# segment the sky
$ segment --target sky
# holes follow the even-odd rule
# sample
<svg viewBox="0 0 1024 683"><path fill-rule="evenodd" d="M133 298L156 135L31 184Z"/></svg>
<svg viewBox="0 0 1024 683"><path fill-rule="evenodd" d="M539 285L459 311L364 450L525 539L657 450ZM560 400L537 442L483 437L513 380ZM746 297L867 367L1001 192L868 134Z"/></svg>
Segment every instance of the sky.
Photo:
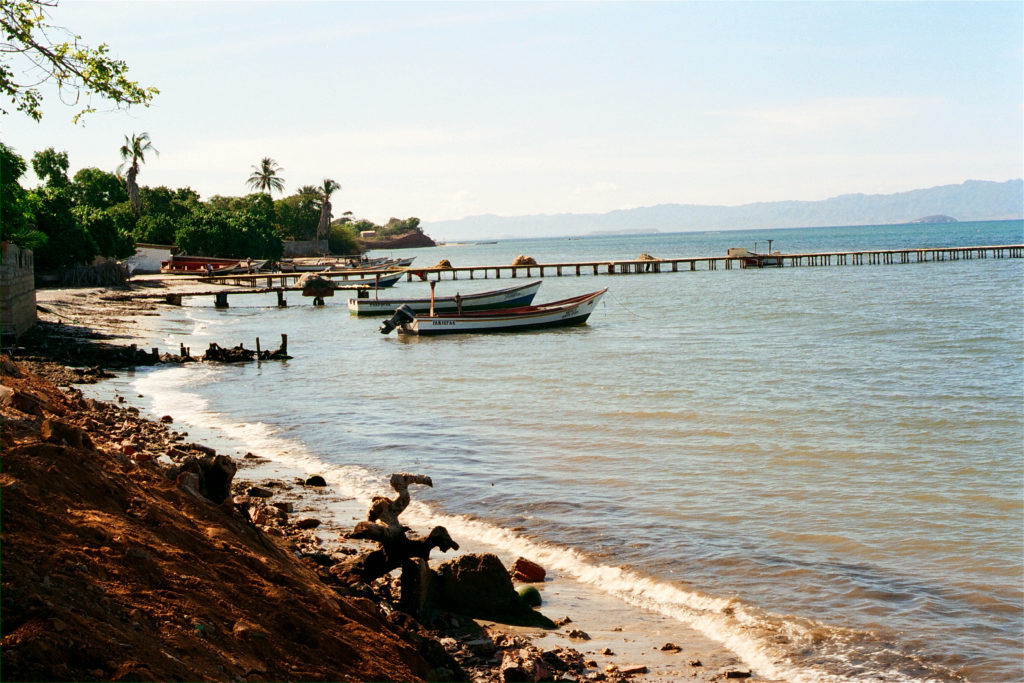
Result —
<svg viewBox="0 0 1024 683"><path fill-rule="evenodd" d="M147 156L138 181L147 186L191 187L203 197L247 194L246 180L264 156L282 166L286 195L331 177L343 187L332 199L336 216L345 210L378 223L416 215L428 223L482 214L512 215L592 213L669 203L735 205L765 201L818 200L848 193L886 194L977 179L1003 181L1024 175L1024 2L1006 2L258 2L62 0L50 13L52 23L69 28L91 46L107 43L113 56L127 61L133 80L161 89L152 106L118 110L99 98L91 100L98 110L76 126L55 88L44 85L44 118L38 124L4 102L0 138L25 158L47 147L68 151L72 173L85 166L115 171L125 136L147 131L160 156ZM36 186L31 170L21 184Z"/></svg>

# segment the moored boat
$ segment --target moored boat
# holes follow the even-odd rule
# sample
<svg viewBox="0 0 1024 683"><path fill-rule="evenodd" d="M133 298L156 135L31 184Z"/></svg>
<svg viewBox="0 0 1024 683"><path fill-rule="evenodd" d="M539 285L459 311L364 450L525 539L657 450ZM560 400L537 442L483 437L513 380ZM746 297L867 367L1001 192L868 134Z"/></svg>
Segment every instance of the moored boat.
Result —
<svg viewBox="0 0 1024 683"><path fill-rule="evenodd" d="M319 274L329 277L338 284L349 285L365 285L371 287L384 288L393 286L405 275L405 271L396 271L365 276L363 275L341 276L336 272L325 272Z"/></svg>
<svg viewBox="0 0 1024 683"><path fill-rule="evenodd" d="M458 313L446 313L422 316L404 306L398 307L393 317L381 324L380 331L384 335L397 328L399 334L420 335L432 335L470 333L514 332L579 325L585 323L608 288L586 294L545 304L500 309Z"/></svg>
<svg viewBox="0 0 1024 683"><path fill-rule="evenodd" d="M390 315L400 306L406 306L416 313L429 314L433 302L434 312L471 311L504 308L511 308L530 305L542 281L533 282L502 289L445 297L425 298L392 298L386 299L364 298L349 298L348 307L351 314L359 316L376 315Z"/></svg>
<svg viewBox="0 0 1024 683"><path fill-rule="evenodd" d="M244 272L250 268L259 268L267 261L252 261L226 258L172 255L168 261L161 261L160 272L166 274L188 274L193 275L216 274L226 274L238 272Z"/></svg>

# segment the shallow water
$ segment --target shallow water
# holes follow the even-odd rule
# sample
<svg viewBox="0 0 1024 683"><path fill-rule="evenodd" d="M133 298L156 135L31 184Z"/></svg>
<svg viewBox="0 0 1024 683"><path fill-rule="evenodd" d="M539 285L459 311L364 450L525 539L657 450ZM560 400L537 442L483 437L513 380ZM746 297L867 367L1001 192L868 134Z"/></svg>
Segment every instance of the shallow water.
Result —
<svg viewBox="0 0 1024 683"><path fill-rule="evenodd" d="M200 299L163 316L157 346L203 348L209 343L276 346L278 333L287 333L293 361L234 367L171 368L139 373L134 386L154 400L154 410L197 425L218 423L259 452L337 475L357 498L379 493L391 471L413 471L432 475L435 488L418 494L415 515L438 517L454 533L536 556L551 569L688 625L733 649L762 675L790 680L864 679L1021 680L1022 587L1024 337L1020 258L937 263L545 278L537 302L610 287L587 326L536 333L412 339L377 334L379 320L350 317L340 296L318 310L294 295L284 310L270 297L235 297L225 312ZM721 255L729 246L767 246L791 252L1024 242L1020 221L929 226L892 226L533 240L415 250L418 265L510 263L518 253L549 261ZM441 282L438 294L466 293L510 285L504 280ZM388 294L426 296L426 284L402 282Z"/></svg>

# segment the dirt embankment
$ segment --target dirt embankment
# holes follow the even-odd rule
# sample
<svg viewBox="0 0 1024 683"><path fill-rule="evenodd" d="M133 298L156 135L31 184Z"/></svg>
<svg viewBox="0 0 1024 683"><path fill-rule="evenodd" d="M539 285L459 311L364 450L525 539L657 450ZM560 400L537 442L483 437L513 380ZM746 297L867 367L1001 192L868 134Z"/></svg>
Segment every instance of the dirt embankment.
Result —
<svg viewBox="0 0 1024 683"><path fill-rule="evenodd" d="M180 485L173 469L140 455L182 440L157 423L140 420L134 410L88 399L73 389L66 392L4 357L0 405L3 433L0 484L2 499L2 646L3 680L416 680L443 676L420 655L424 638L393 623L370 600L340 596L318 578L312 566L294 557L287 539L273 538L257 530L228 498L220 506Z"/></svg>

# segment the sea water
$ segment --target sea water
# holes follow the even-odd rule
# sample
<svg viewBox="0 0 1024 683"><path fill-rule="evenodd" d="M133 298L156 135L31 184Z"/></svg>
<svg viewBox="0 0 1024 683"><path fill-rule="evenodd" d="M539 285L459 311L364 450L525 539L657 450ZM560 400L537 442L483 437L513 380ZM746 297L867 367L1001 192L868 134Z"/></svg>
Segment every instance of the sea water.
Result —
<svg viewBox="0 0 1024 683"><path fill-rule="evenodd" d="M632 275L545 277L537 303L607 287L609 291L586 326L530 333L422 338L379 335L379 319L350 317L341 295L318 307L291 293L287 308L277 308L274 295L234 297L225 311L198 297L164 314L153 344L175 351L181 342L200 353L208 343L271 347L286 332L292 361L228 366L204 365L139 372L133 385L153 401L152 409L198 428L215 428L269 457L328 474L333 484L359 499L385 493L390 472L405 471L431 475L434 488L415 491L410 523L445 523L454 537L485 542L535 558L559 575L590 585L646 612L668 616L731 648L761 675L786 680L1021 680L1024 633L1024 417L1024 323L1022 291L1024 260L992 258L915 264L727 270ZM402 251L427 267L446 257L454 266L507 264L522 253L542 262L723 255L730 246L798 252L1024 243L1024 223L1002 222L534 239ZM465 294L527 281L462 278L437 284L437 295ZM428 296L426 283L402 281L386 295Z"/></svg>

